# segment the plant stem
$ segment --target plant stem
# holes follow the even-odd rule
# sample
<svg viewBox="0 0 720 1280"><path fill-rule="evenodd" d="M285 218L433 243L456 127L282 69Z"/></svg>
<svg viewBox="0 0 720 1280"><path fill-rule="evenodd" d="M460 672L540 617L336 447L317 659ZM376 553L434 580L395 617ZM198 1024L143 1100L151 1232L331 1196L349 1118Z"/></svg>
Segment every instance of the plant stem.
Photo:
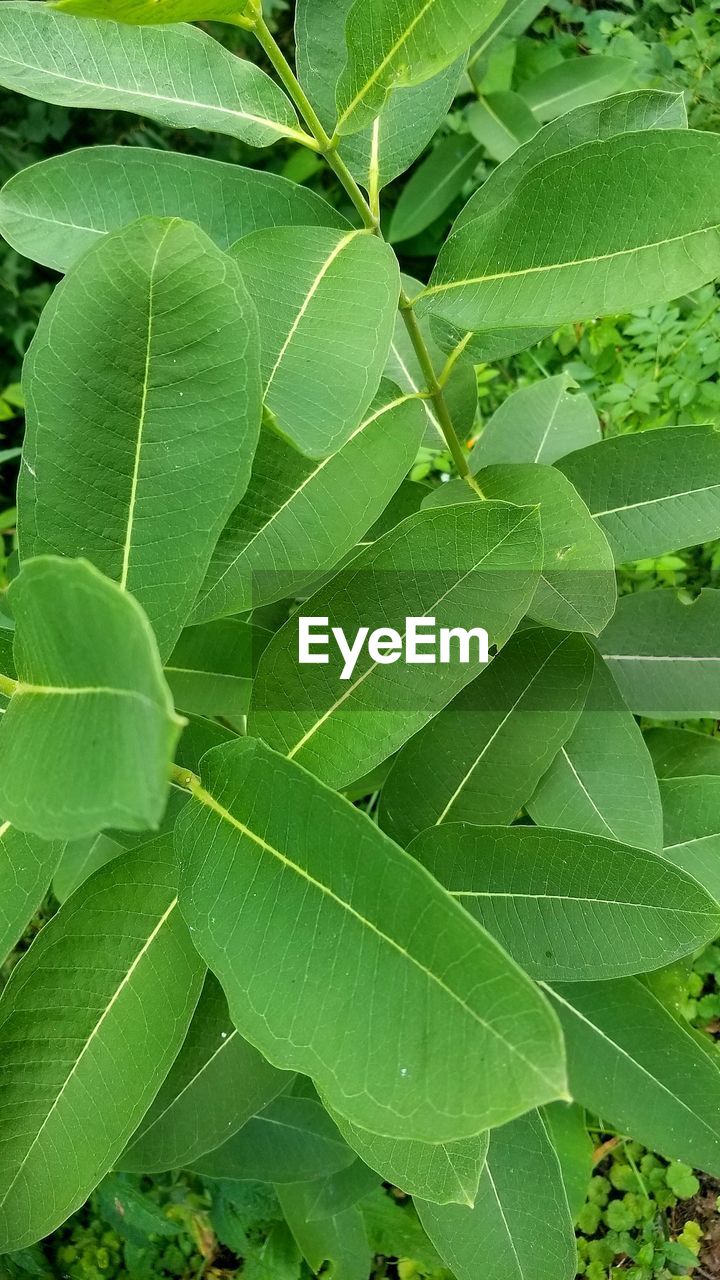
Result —
<svg viewBox="0 0 720 1280"><path fill-rule="evenodd" d="M380 236L377 193L373 193L371 207L347 166L337 152L335 142L328 135L291 67L262 17L259 13L253 24L254 33L287 92L317 143L319 151L335 174L356 208L366 229ZM426 343L412 308L412 302L402 290L399 303L401 313L425 379L429 396L433 402L438 421L459 474L479 496L483 496L470 472L465 453L455 431L444 396L442 385L438 380Z"/></svg>
<svg viewBox="0 0 720 1280"><path fill-rule="evenodd" d="M366 229L377 230L378 223L353 176L333 147L331 140L291 67L262 17L258 16L252 29L288 94L317 142L319 150L340 181L361 217Z"/></svg>
<svg viewBox="0 0 720 1280"><path fill-rule="evenodd" d="M484 497L471 473L466 455L458 438L451 420L441 385L438 379L426 344L408 296L401 289L400 302L400 309L404 322L426 382L439 424L447 443L458 473L480 497Z"/></svg>
<svg viewBox="0 0 720 1280"><path fill-rule="evenodd" d="M170 781L179 787L193 793L201 786L200 778L191 771L174 763L170 766Z"/></svg>
<svg viewBox="0 0 720 1280"><path fill-rule="evenodd" d="M19 682L16 680L10 677L0 673L0 694L4 694L8 697L12 697L18 687Z"/></svg>

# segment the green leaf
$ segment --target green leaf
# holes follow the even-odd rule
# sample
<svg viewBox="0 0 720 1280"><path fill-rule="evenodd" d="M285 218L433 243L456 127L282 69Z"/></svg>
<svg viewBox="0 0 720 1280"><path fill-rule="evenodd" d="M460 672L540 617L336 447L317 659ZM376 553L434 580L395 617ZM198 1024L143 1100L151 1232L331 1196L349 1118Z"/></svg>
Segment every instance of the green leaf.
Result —
<svg viewBox="0 0 720 1280"><path fill-rule="evenodd" d="M319 1103L311 1099L284 1095L276 1098L219 1147L191 1163L193 1170L205 1177L244 1181L272 1182L282 1184L311 1180L347 1167L355 1161L355 1153L347 1146L329 1115Z"/></svg>
<svg viewBox="0 0 720 1280"><path fill-rule="evenodd" d="M379 819L382 829L403 846L422 830L443 822L510 823L527 801L563 743L571 736L584 704L593 670L593 652L584 637L531 627L514 635L484 671L402 749L382 790Z"/></svg>
<svg viewBox="0 0 720 1280"><path fill-rule="evenodd" d="M640 979L630 978L607 982L565 984L549 992L554 999L564 1028L569 1056L572 1097L610 1126L670 1158L683 1160L716 1176L720 1170L720 1070L715 1045L675 1017Z"/></svg>
<svg viewBox="0 0 720 1280"><path fill-rule="evenodd" d="M46 838L75 839L112 826L141 831L158 825L166 803L168 770L182 723L174 714L151 629L137 602L85 562L44 557L26 563L8 591L17 625L15 656L20 683L0 724L0 811L16 826Z"/></svg>
<svg viewBox="0 0 720 1280"><path fill-rule="evenodd" d="M637 714L662 719L678 719L720 715L720 590L703 589L694 601L688 602L670 589L630 594L621 599L615 616L599 638L598 644L628 706Z"/></svg>
<svg viewBox="0 0 720 1280"><path fill-rule="evenodd" d="M223 250L253 230L282 225L348 226L340 214L313 191L263 169L250 169L197 156L130 146L93 146L46 159L19 172L0 191L0 231L18 252L58 271L68 271L98 240L143 216L177 217L196 224Z"/></svg>
<svg viewBox="0 0 720 1280"><path fill-rule="evenodd" d="M469 68L482 61L487 51L493 43L501 37L509 37L521 35L534 20L544 6L540 0L506 0L496 17L475 45L468 61Z"/></svg>
<svg viewBox="0 0 720 1280"><path fill-rule="evenodd" d="M404 85L420 84L451 63L488 27L500 8L499 0L397 0L390 5L383 0L355 0L348 12L345 30L347 59L336 90L337 132L342 135L355 132L371 123L383 107L391 89Z"/></svg>
<svg viewBox="0 0 720 1280"><path fill-rule="evenodd" d="M305 617L328 617L331 626L342 627L351 643L359 627L395 629L402 638L410 616L436 617L436 626L466 626L470 618L488 630L490 643L500 646L509 638L528 607L537 583L541 544L537 511L489 501L417 513L356 557L351 565L304 603ZM340 789L385 759L442 709L480 670L478 662L460 663L437 664L431 682L423 666L374 662L365 649L348 679L341 679L342 662L334 656L327 666L300 666L297 661L298 621L293 617L272 639L262 658L253 691L248 730Z"/></svg>
<svg viewBox="0 0 720 1280"><path fill-rule="evenodd" d="M455 134L443 139L416 170L403 188L391 217L387 238L392 243L406 240L416 235L437 219L460 194L476 168L482 150L468 134Z"/></svg>
<svg viewBox="0 0 720 1280"><path fill-rule="evenodd" d="M235 1029L230 1019L226 1000L216 980L209 973L184 1044L160 1090L116 1164L116 1168L146 1174L195 1165L200 1158L222 1144L269 1103L287 1086L290 1077L271 1066Z"/></svg>
<svg viewBox="0 0 720 1280"><path fill-rule="evenodd" d="M585 505L571 484L558 479L559 474L554 468L540 465L519 464L514 466L485 467L476 473L477 481L485 497L525 505L538 502L544 545L543 572L529 611L535 620L546 625L597 635L612 617L617 603L617 593L612 554L604 534L593 521Z"/></svg>
<svg viewBox="0 0 720 1280"><path fill-rule="evenodd" d="M478 388L475 370L469 360L458 358L443 388L446 404L456 432L461 436L469 436L473 427L478 403ZM424 391L426 379L422 371L402 314L398 309L390 352L384 373L404 391L412 394ZM446 441L432 401L425 398L421 403L425 415L426 431L423 443L429 447L447 449ZM419 326L437 376L442 373L446 360L445 354L436 343L428 320L420 320ZM401 278L404 291L411 299L422 290L422 284L404 273Z"/></svg>
<svg viewBox="0 0 720 1280"><path fill-rule="evenodd" d="M52 881L53 894L61 904L92 874L127 850L134 849L160 835L172 832L178 813L187 800L187 792L171 785L169 789L168 802L157 832L145 831L128 832L115 829L67 842L64 847Z"/></svg>
<svg viewBox="0 0 720 1280"><path fill-rule="evenodd" d="M508 463L533 463L552 464L568 452L570 448L593 444L601 439L600 424L589 397L577 389L577 384L566 372L518 389L503 402L486 424L469 460L472 472L489 465ZM586 495L570 473L571 480L592 511Z"/></svg>
<svg viewBox="0 0 720 1280"><path fill-rule="evenodd" d="M606 534L618 563L651 557L720 537L720 433L710 426L680 426L619 436L569 454L557 466L569 478Z"/></svg>
<svg viewBox="0 0 720 1280"><path fill-rule="evenodd" d="M19 538L22 558L56 551L67 556L83 555L136 596L154 626L163 658L171 651L189 614L222 527L247 487L260 421L259 337L256 310L236 265L193 225L176 220L144 219L108 237L88 253L58 288L44 311L24 369L29 421L19 491ZM117 361L119 332L123 337L123 361Z"/></svg>
<svg viewBox="0 0 720 1280"><path fill-rule="evenodd" d="M523 326L554 326L670 300L715 278L720 271L720 226L711 193L720 181L720 139L709 133L668 130L620 135L596 141L541 161L528 171L499 207L456 228L442 249L429 285L418 303L420 315L432 311L464 329ZM673 172L673 184L668 187L667 172Z"/></svg>
<svg viewBox="0 0 720 1280"><path fill-rule="evenodd" d="M163 29L126 26L90 18L78 18L30 0L5 0L0 10L0 84L19 93L62 106L127 111L173 127L203 129L229 135L253 146L266 146L281 138L304 139L293 107L281 89L263 71L248 60L239 58L198 28L180 25Z"/></svg>
<svg viewBox="0 0 720 1280"><path fill-rule="evenodd" d="M687 778L703 775L720 776L720 739L704 733L672 728L653 728L646 733L645 738L658 778Z"/></svg>
<svg viewBox="0 0 720 1280"><path fill-rule="evenodd" d="M379 1186L380 1176L357 1158L350 1166L315 1181L312 1188L308 1187L308 1194L306 1203L307 1221L312 1222L335 1216L356 1205Z"/></svg>
<svg viewBox="0 0 720 1280"><path fill-rule="evenodd" d="M592 102L596 102L616 93L626 85L634 69L634 63L626 58L614 57L605 53L575 58L569 58L547 69L532 79L522 83L518 91L538 120L544 123Z"/></svg>
<svg viewBox="0 0 720 1280"><path fill-rule="evenodd" d="M696 777L667 778L659 783L663 808L665 857L691 875L709 892L716 901L720 901L720 777Z"/></svg>
<svg viewBox="0 0 720 1280"><path fill-rule="evenodd" d="M333 1217L315 1221L309 1220L315 1193L315 1184L308 1183L277 1187L278 1197L286 1220L299 1249L314 1274L318 1275L325 1262L331 1262L329 1274L336 1280L366 1280L372 1266L372 1257L362 1214L358 1208L351 1208Z"/></svg>
<svg viewBox="0 0 720 1280"><path fill-rule="evenodd" d="M389 1136L440 1142L469 1135L563 1092L562 1052L553 1021L529 980L423 869L377 830L365 815L299 768L250 738L210 752L201 766L202 786L178 821L175 838L182 869L181 899L196 945L223 985L235 1025L277 1066L306 1073L314 1080L329 1104L353 1123ZM449 1078L447 1060L456 1064Z"/></svg>
<svg viewBox="0 0 720 1280"><path fill-rule="evenodd" d="M356 179L368 190L380 190L407 169L432 138L451 106L464 65L462 57L420 85L391 87L381 112L366 128L339 140L338 152ZM297 0L295 12L296 67L299 78L326 130L332 133L336 119L335 87L345 64L346 53L344 39L346 16L354 0Z"/></svg>
<svg viewBox="0 0 720 1280"><path fill-rule="evenodd" d="M195 621L241 611L298 593L349 552L382 512L414 462L425 425L424 408L385 380L362 422L336 452L313 463L267 428L262 430L248 490L221 535L195 607Z"/></svg>
<svg viewBox="0 0 720 1280"><path fill-rule="evenodd" d="M501 162L509 158L519 146L533 137L540 127L538 121L520 95L510 90L486 94L469 108L466 118L472 136L481 144L492 159Z"/></svg>
<svg viewBox="0 0 720 1280"><path fill-rule="evenodd" d="M608 837L626 844L659 852L662 846L662 816L657 782L648 751L636 722L628 710L606 665L598 659L586 703L574 733L561 749L527 806L532 819L542 826L552 826Z"/></svg>
<svg viewBox="0 0 720 1280"><path fill-rule="evenodd" d="M177 907L175 874L166 836L99 870L52 918L14 970L0 1000L0 1040L4 1065L0 1097L4 1117L2 1154L0 1158L0 1248L3 1253L24 1247L51 1232L79 1207L112 1165L153 1098L180 1047L199 995L203 971Z"/></svg>
<svg viewBox="0 0 720 1280"><path fill-rule="evenodd" d="M555 1102L542 1108L540 1113L560 1163L563 1181L573 1222L575 1222L586 1200L593 1170L593 1145L587 1130L584 1110L575 1103Z"/></svg>
<svg viewBox="0 0 720 1280"><path fill-rule="evenodd" d="M679 129L688 125L683 95L651 90L636 90L576 109L546 125L504 163L493 170L483 185L473 194L456 220L453 230L457 230L464 224L498 206L508 197L534 165L586 143L610 138L620 134L651 129Z"/></svg>
<svg viewBox="0 0 720 1280"><path fill-rule="evenodd" d="M270 632L243 619L223 618L184 629L164 669L176 705L184 710L207 716L226 716L232 720L245 714L248 709L253 676L260 656L271 636Z"/></svg>
<svg viewBox="0 0 720 1280"><path fill-rule="evenodd" d="M599 980L644 972L667 965L712 940L720 931L720 908L700 886L659 855L597 836L530 826L488 827L453 822L421 833L412 843L409 850L532 977L549 981Z"/></svg>
<svg viewBox="0 0 720 1280"><path fill-rule="evenodd" d="M426 1199L436 1204L474 1204L488 1146L488 1133L483 1133L452 1142L440 1143L426 1143L398 1138L385 1138L352 1124L334 1111L333 1116L344 1137L370 1167L376 1169L382 1179L408 1194Z"/></svg>
<svg viewBox="0 0 720 1280"><path fill-rule="evenodd" d="M387 244L363 231L341 232L323 228L278 228L261 230L240 240L232 252L260 315L261 361L265 405L279 429L304 453L317 457L333 453L351 436L376 392L390 347L399 293L399 276L396 258Z"/></svg>
<svg viewBox="0 0 720 1280"><path fill-rule="evenodd" d="M534 1111L493 1132L475 1208L452 1205L440 1206L417 1200L416 1205L423 1227L458 1280L521 1280L574 1280L577 1258L575 1241L558 1158L540 1114Z"/></svg>
<svg viewBox="0 0 720 1280"><path fill-rule="evenodd" d="M241 15L248 7L248 0L53 0L52 8L81 16L141 25L217 20L222 21Z"/></svg>
<svg viewBox="0 0 720 1280"><path fill-rule="evenodd" d="M0 822L0 964L4 961L22 934L26 926L41 904L49 886L62 852L62 846L56 842L48 842L18 830L9 822Z"/></svg>

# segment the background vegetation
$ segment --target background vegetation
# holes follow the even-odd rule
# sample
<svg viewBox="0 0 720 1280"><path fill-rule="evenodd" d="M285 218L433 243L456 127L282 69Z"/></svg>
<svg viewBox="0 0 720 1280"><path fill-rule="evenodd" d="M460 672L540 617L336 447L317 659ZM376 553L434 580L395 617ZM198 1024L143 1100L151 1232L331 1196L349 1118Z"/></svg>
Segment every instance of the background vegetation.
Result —
<svg viewBox="0 0 720 1280"><path fill-rule="evenodd" d="M500 42L491 60L472 69L470 93L459 98L425 156L388 192L386 216L391 232L395 206L429 153L453 138L474 140L475 168L427 224L398 244L408 272L424 278L457 209L501 154L481 110L487 96L517 87L571 57L601 55L628 60L626 86L656 87L684 93L692 127L720 129L720 4L653 0L599 6L556 0L541 10L529 0L527 32ZM0 1278L60 1276L74 1279L244 1276L248 1280L298 1280L307 1274L290 1245L274 1193L267 1186L210 1182L184 1176L144 1179L112 1174L75 1218L41 1246L0 1262ZM689 298L614 319L561 328L531 350L495 365L477 366L479 408L471 440L510 392L548 374L566 372L591 396L606 434L642 430L677 422L720 422L720 294L708 286ZM594 1151L587 1150L589 1193L578 1219L578 1273L590 1280L663 1280L672 1275L720 1278L720 1220L716 1212L719 1187L617 1135L597 1131ZM311 153L289 146L258 153L227 137L170 131L121 113L74 112L0 92L0 178L59 151L99 142L190 151L234 162L269 167L319 190L339 207L345 200ZM3 576L13 575L14 479L22 430L21 361L56 278L0 243L0 532L4 535ZM390 1187L365 1201L368 1226L377 1261L373 1276L400 1280L439 1280L446 1276L407 1199ZM708 1037L720 1034L720 945L715 944L686 968L662 975L682 1015ZM718 580L720 544L710 544L623 569L622 588L637 591L659 582L693 592ZM272 0L265 9L283 43L292 44L292 5ZM424 452L413 475L439 482L451 467L445 454ZM243 34L221 27L215 33L243 56Z"/></svg>

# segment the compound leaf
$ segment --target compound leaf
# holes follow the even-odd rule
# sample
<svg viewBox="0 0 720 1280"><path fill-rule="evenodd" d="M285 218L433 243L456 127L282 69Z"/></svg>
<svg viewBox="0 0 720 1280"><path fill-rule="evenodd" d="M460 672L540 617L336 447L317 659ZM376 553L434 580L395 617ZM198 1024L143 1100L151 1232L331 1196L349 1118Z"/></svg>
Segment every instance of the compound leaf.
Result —
<svg viewBox="0 0 720 1280"><path fill-rule="evenodd" d="M331 1106L354 1123L389 1136L440 1142L469 1135L563 1092L562 1053L553 1021L530 981L417 863L385 837L365 815L292 763L250 738L211 751L201 765L202 784L176 826L183 910L198 948L223 985L235 1025L277 1066L309 1074ZM447 1073L448 1054L457 1068Z"/></svg>

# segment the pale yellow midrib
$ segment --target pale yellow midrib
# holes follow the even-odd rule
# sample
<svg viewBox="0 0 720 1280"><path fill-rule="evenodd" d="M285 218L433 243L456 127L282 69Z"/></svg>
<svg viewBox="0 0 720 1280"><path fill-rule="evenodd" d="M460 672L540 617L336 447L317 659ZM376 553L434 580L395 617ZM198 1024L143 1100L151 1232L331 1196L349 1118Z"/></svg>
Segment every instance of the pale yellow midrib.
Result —
<svg viewBox="0 0 720 1280"><path fill-rule="evenodd" d="M340 239L321 267L313 281L292 324L278 355L265 387L264 395L266 399L279 368L318 288L334 262L340 254L357 236L365 234L362 230L353 230Z"/></svg>
<svg viewBox="0 0 720 1280"><path fill-rule="evenodd" d="M347 700L381 664L374 663L356 680L348 688L286 754L288 759L293 759L322 726ZM462 575L438 600L426 607L434 610L469 577L479 569L480 565L510 538L526 522L527 514L493 546L486 553L482 558Z"/></svg>
<svg viewBox="0 0 720 1280"><path fill-rule="evenodd" d="M412 21L395 42L389 51L358 91L338 119L336 126L336 132L366 95L369 90L408 39L416 27L435 2L435 0L427 0Z"/></svg>
<svg viewBox="0 0 720 1280"><path fill-rule="evenodd" d="M414 303L425 297L463 287L551 272L610 261L676 243L683 243L697 236L707 235L720 229L720 222L709 226L668 238L604 254L534 267L528 267L518 270L461 279L427 287L414 299ZM470 226L474 219L462 225L457 235L467 226Z"/></svg>
<svg viewBox="0 0 720 1280"><path fill-rule="evenodd" d="M235 110L228 107L196 100L188 100L177 97L169 97L137 89L126 89L121 86L100 82L94 82L67 75L56 70L46 72L44 68L9 57L3 58L0 53L0 62L4 61L14 67L47 74L52 78L81 86L114 92L132 98L140 98L165 104L200 108L236 119L243 119L270 128L287 137L307 143L307 137L299 131L268 118L259 117L247 112Z"/></svg>
<svg viewBox="0 0 720 1280"><path fill-rule="evenodd" d="M142 946L86 1040L80 1052L46 1116L0 1201L0 1210L4 1207L11 1193L14 1189L43 1133L61 1101L66 1089L75 1075L89 1047L93 1042L120 996L129 983L142 959L146 955L156 938L179 903L176 896L170 904Z"/></svg>
<svg viewBox="0 0 720 1280"><path fill-rule="evenodd" d="M429 980L438 986L476 1022L487 1032L502 1043L509 1053L519 1058L533 1073L548 1084L552 1083L538 1067L528 1059L494 1027L487 1022L450 987L400 944L328 887L246 825L221 804L205 788L199 787L191 792L194 800L216 813L221 820L226 822L259 847L339 906L382 941L405 958Z"/></svg>

